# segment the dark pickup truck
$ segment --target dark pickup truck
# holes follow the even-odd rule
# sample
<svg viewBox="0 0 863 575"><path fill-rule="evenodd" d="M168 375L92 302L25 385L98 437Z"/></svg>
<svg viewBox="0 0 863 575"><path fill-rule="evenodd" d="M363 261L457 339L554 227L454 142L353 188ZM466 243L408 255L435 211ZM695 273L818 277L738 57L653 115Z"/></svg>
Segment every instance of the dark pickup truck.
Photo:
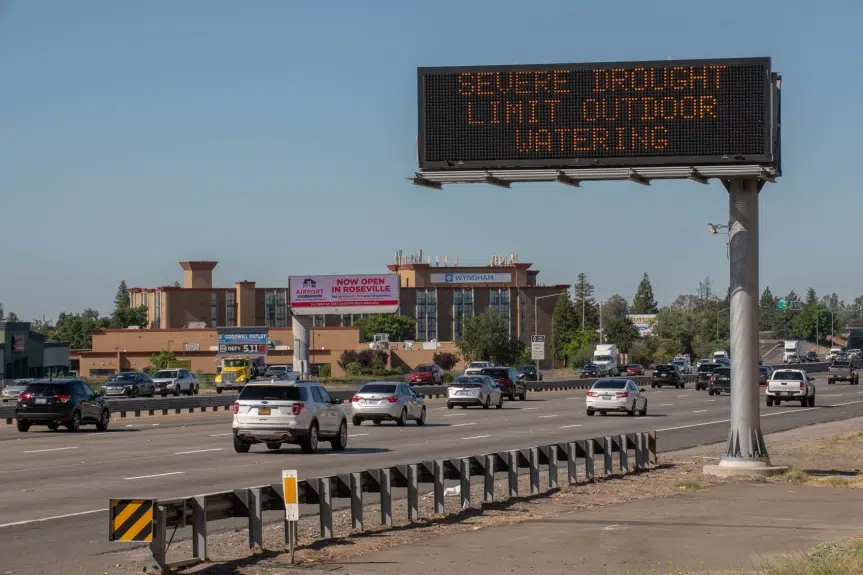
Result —
<svg viewBox="0 0 863 575"><path fill-rule="evenodd" d="M651 388L661 387L667 385L671 385L678 389L685 387L685 381L679 369L673 364L662 364L654 367L651 383Z"/></svg>
<svg viewBox="0 0 863 575"><path fill-rule="evenodd" d="M720 364L714 363L704 363L699 366L696 374L695 389L697 390L708 389L711 376L716 368L720 367Z"/></svg>
<svg viewBox="0 0 863 575"><path fill-rule="evenodd" d="M858 367L855 360L851 359L835 359L828 368L828 384L833 384L837 381L848 381L851 385L855 385L859 384L859 378Z"/></svg>
<svg viewBox="0 0 863 575"><path fill-rule="evenodd" d="M729 394L731 390L731 380L730 375L731 369L728 367L717 367L713 372L708 385L708 394L712 396L715 395L720 395L724 392Z"/></svg>

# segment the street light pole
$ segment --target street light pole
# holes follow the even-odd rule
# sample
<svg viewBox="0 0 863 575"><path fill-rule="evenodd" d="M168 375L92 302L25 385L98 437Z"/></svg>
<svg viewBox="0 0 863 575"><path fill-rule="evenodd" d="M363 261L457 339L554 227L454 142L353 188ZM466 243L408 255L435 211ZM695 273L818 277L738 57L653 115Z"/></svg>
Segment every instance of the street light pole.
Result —
<svg viewBox="0 0 863 575"><path fill-rule="evenodd" d="M534 316L535 322L534 331L534 335L539 335L538 330L538 309L537 304L538 300L551 297L558 297L567 295L568 291L566 292L556 293L552 294L548 294L541 296L536 296L534 299ZM554 365L553 360L553 315L552 317L552 332L551 336L552 348L552 365ZM539 372L539 360L535 361L537 372Z"/></svg>

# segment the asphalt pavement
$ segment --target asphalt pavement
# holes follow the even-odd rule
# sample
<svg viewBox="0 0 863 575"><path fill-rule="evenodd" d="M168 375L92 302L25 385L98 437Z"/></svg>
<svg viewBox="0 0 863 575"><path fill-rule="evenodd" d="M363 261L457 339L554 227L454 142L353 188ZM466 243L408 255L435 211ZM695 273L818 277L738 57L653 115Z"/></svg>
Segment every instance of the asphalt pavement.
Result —
<svg viewBox="0 0 863 575"><path fill-rule="evenodd" d="M446 410L444 400L428 400L428 422L423 428L412 423L400 428L394 424L349 426L348 450L335 454L325 444L316 455L302 455L294 445L272 452L258 444L247 454L235 454L231 441L231 413L223 413L113 421L109 433L88 430L78 434L35 429L22 435L12 426L0 426L0 552L5 569L20 573L47 573L58 558L84 557L116 548L106 542L107 502L112 497L170 498L279 482L281 469L297 469L302 479L438 458L451 458L634 431L658 430L660 451L668 451L726 439L730 396L711 397L689 385L686 389L647 389L648 417L617 415L586 417L583 391L532 393L527 402L506 402L503 410L462 409ZM762 425L765 433L863 415L863 388L844 384L828 386L823 375L816 376L816 408L805 408L795 405L768 408L762 403ZM40 555L20 554L19 550L36 546L51 550Z"/></svg>

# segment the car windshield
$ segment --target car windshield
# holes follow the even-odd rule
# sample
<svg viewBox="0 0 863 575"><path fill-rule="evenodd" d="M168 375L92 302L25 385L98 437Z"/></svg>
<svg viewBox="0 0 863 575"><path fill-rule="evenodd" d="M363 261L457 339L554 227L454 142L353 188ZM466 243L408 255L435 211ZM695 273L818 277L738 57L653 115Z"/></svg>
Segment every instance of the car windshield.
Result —
<svg viewBox="0 0 863 575"><path fill-rule="evenodd" d="M595 364L589 363L587 365L586 363L582 369L585 370L596 369L597 366Z"/></svg>
<svg viewBox="0 0 863 575"><path fill-rule="evenodd" d="M133 373L122 373L114 375L108 383L117 382L134 382L137 378L137 374Z"/></svg>
<svg viewBox="0 0 863 575"><path fill-rule="evenodd" d="M31 383L26 387L26 392L36 395L45 396L49 396L61 394L70 392L68 386L64 384L50 383Z"/></svg>
<svg viewBox="0 0 863 575"><path fill-rule="evenodd" d="M393 384L366 384L360 388L359 393L391 394L395 393L397 385Z"/></svg>
<svg viewBox="0 0 863 575"><path fill-rule="evenodd" d="M422 365L417 367L416 367L414 371L416 373L428 373L433 371L433 370L432 366L426 365Z"/></svg>
<svg viewBox="0 0 863 575"><path fill-rule="evenodd" d="M487 363L485 362L471 362L468 367L471 368L482 368L487 367Z"/></svg>
<svg viewBox="0 0 863 575"><path fill-rule="evenodd" d="M248 400L259 401L263 400L280 401L300 401L303 399L302 388L293 385L279 386L246 385L240 392L238 400Z"/></svg>
<svg viewBox="0 0 863 575"><path fill-rule="evenodd" d="M797 381L804 381L804 378L802 372L792 371L778 371L773 374L772 379L776 380Z"/></svg>
<svg viewBox="0 0 863 575"><path fill-rule="evenodd" d="M226 367L244 367L249 363L245 360L239 359L235 359L233 360L225 360L224 365Z"/></svg>
<svg viewBox="0 0 863 575"><path fill-rule="evenodd" d="M636 370L641 369L642 366L639 364L635 364L627 366L627 369L634 369Z"/></svg>
<svg viewBox="0 0 863 575"><path fill-rule="evenodd" d="M847 367L850 365L850 361L844 360L840 361L834 361L831 366L838 367Z"/></svg>
<svg viewBox="0 0 863 575"><path fill-rule="evenodd" d="M508 369L492 368L486 368L481 371L481 375L487 375L494 378L503 378L508 377Z"/></svg>
<svg viewBox="0 0 863 575"><path fill-rule="evenodd" d="M268 368L267 367L267 372L274 373L281 372L285 372L289 371L286 366L272 366Z"/></svg>
<svg viewBox="0 0 863 575"><path fill-rule="evenodd" d="M178 370L160 370L153 374L153 378L158 379L178 378Z"/></svg>
<svg viewBox="0 0 863 575"><path fill-rule="evenodd" d="M595 383L592 389L625 389L627 385L627 380L615 380L611 379L609 380L601 380Z"/></svg>
<svg viewBox="0 0 863 575"><path fill-rule="evenodd" d="M700 373L709 373L714 371L718 366L717 364L713 363L709 363L707 364L703 364L699 366L698 371Z"/></svg>
<svg viewBox="0 0 863 575"><path fill-rule="evenodd" d="M598 355L594 356L594 361L605 362L610 362L611 360L611 356L609 355Z"/></svg>
<svg viewBox="0 0 863 575"><path fill-rule="evenodd" d="M456 378L453 383L458 385L467 384L482 384L486 381L483 377L473 376L461 376Z"/></svg>
<svg viewBox="0 0 863 575"><path fill-rule="evenodd" d="M519 370L520 372L525 373L534 373L536 370L535 366L531 366L529 365L527 366L522 366Z"/></svg>
<svg viewBox="0 0 863 575"><path fill-rule="evenodd" d="M764 374L768 374L772 372L771 371L770 368L762 366L761 368L760 366L760 373Z"/></svg>
<svg viewBox="0 0 863 575"><path fill-rule="evenodd" d="M666 365L659 365L655 367L655 370L659 372L672 371L673 371L675 366L674 365L670 365L664 364Z"/></svg>

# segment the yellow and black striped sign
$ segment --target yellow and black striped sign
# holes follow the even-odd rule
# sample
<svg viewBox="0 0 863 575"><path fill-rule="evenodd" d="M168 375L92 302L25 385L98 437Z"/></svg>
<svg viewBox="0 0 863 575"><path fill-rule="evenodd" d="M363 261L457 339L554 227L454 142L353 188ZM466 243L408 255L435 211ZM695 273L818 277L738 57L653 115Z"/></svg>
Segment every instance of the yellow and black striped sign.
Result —
<svg viewBox="0 0 863 575"><path fill-rule="evenodd" d="M140 542L152 542L152 535L155 501L140 499L111 499L109 510L110 517L109 528L109 541Z"/></svg>

